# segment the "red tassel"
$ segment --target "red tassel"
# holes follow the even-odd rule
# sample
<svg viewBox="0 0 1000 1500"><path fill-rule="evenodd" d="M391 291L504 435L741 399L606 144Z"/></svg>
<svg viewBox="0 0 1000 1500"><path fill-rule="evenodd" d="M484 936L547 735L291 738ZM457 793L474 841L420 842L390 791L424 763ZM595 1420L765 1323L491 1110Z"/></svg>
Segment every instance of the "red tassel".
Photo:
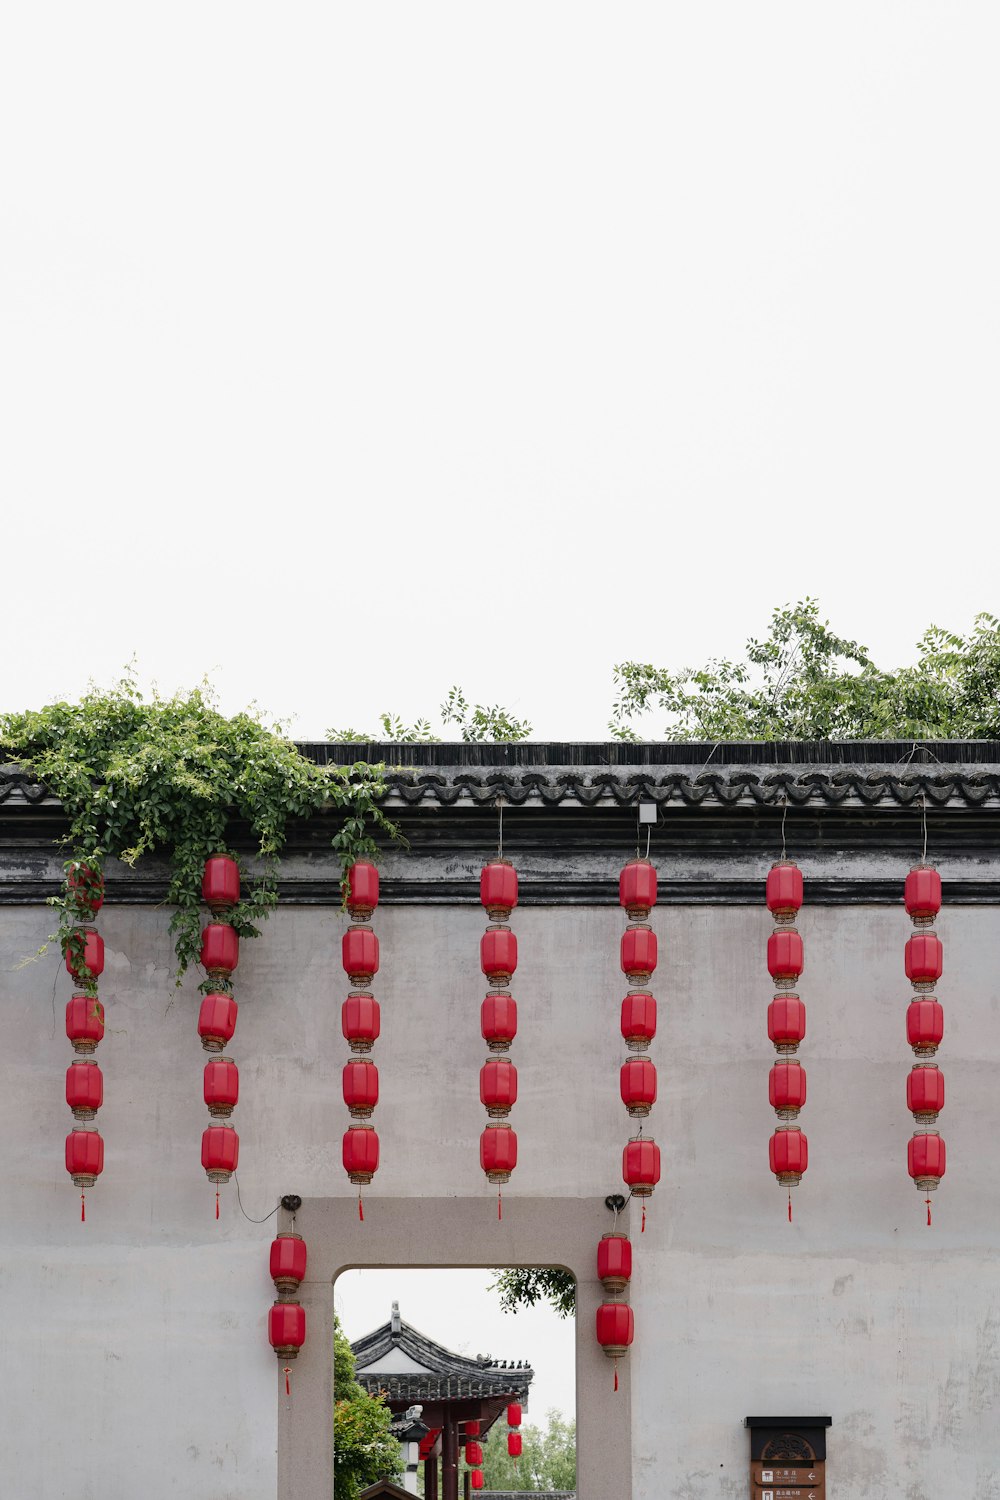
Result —
<svg viewBox="0 0 1000 1500"><path fill-rule="evenodd" d="M502 1195L499 1189L498 1192L498 1221L502 1221Z"/></svg>
<svg viewBox="0 0 1000 1500"><path fill-rule="evenodd" d="M217 1221L220 1217L219 1196L219 1190L217 1187L215 1198L215 1217Z"/></svg>
<svg viewBox="0 0 1000 1500"><path fill-rule="evenodd" d="M614 1390L617 1394L619 1387L617 1358L614 1362Z"/></svg>
<svg viewBox="0 0 1000 1500"><path fill-rule="evenodd" d="M358 1201L358 1206L359 1220L364 1223L364 1216L362 1198L359 1190Z"/></svg>
<svg viewBox="0 0 1000 1500"><path fill-rule="evenodd" d="M792 1201L789 1189L788 1196L788 1206L787 1210L788 1218L788 1222L791 1223L793 1218L792 1211Z"/></svg>
<svg viewBox="0 0 1000 1500"><path fill-rule="evenodd" d="M284 1368L285 1379L286 1395L290 1397L290 1367L286 1365Z"/></svg>
<svg viewBox="0 0 1000 1500"><path fill-rule="evenodd" d="M85 1201L85 1192L81 1189L81 1222L86 1222Z"/></svg>
<svg viewBox="0 0 1000 1500"><path fill-rule="evenodd" d="M644 1201L643 1203L642 1210L641 1233L645 1233L646 1219L646 1206Z"/></svg>
<svg viewBox="0 0 1000 1500"><path fill-rule="evenodd" d="M925 1200L927 1208L927 1226L930 1227L932 1223L931 1206L931 1200L929 1197Z"/></svg>

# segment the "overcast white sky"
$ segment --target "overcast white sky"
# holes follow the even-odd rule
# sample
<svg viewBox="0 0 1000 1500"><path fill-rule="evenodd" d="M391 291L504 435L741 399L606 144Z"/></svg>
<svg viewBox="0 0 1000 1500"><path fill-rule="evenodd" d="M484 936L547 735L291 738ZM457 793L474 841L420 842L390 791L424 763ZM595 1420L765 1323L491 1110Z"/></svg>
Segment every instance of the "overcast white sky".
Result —
<svg viewBox="0 0 1000 1500"><path fill-rule="evenodd" d="M0 14L0 392L4 642L0 707L28 707L109 679L134 652L143 677L171 690L211 673L228 708L256 699L307 737L333 724L373 728L379 709L433 713L450 682L528 714L541 736L602 736L612 696L612 664L630 656L676 666L738 647L777 604L814 593L837 627L897 664L929 620L967 629L976 609L997 607L1000 6L990 3L583 3L227 4L5 6Z"/></svg>

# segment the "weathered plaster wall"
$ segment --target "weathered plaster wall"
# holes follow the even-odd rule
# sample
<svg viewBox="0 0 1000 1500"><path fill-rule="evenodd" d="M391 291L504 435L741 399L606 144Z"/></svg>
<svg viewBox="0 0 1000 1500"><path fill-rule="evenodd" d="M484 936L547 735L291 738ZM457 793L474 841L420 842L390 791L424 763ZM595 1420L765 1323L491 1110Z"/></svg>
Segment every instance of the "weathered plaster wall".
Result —
<svg viewBox="0 0 1000 1500"><path fill-rule="evenodd" d="M666 1164L637 1253L632 1445L635 1500L705 1500L746 1494L746 1413L830 1413L829 1492L878 1500L1000 1496L1000 1271L1000 1190L992 1167L1000 1025L1000 933L994 908L946 910L938 926L946 947L944 1048L949 1166L930 1231L905 1169L904 1078L913 1058L905 1044L902 949L909 927L901 908L805 908L808 1106L811 1165L790 1226L768 1168L766 913L761 909L687 906L659 910L661 1030L654 1047L662 1094L651 1122ZM276 1363L266 1341L268 1225L249 1225L225 1189L221 1222L199 1164L202 1052L195 1032L196 980L172 989L166 910L113 906L100 914L109 960L102 985L109 1030L98 1056L105 1074L106 1169L80 1226L77 1196L63 1169L66 975L55 956L18 970L49 928L43 907L0 909L0 1004L7 1063L0 1107L5 1166L0 1329L6 1385L0 1420L5 1471L19 1500L129 1500L137 1493L202 1500L272 1500L276 1493ZM601 1198L618 1187L627 1120L617 1095L620 912L612 907L524 907L516 913L520 1159L512 1194ZM382 948L379 1130L385 1163L365 1201L368 1228L378 1236L378 1196L468 1194L488 1217L495 1202L477 1167L479 1034L478 909L384 906L376 917ZM341 916L327 907L280 910L238 970L239 1029L229 1050L241 1066L241 1184L246 1211L259 1218L287 1191L312 1199L351 1193L338 1159L346 1112L340 1099Z"/></svg>

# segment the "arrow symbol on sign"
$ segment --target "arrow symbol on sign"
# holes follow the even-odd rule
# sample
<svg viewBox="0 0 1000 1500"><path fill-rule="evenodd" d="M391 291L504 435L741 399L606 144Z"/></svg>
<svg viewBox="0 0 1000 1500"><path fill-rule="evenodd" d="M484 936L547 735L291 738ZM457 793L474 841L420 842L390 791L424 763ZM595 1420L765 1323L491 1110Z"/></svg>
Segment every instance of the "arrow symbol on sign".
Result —
<svg viewBox="0 0 1000 1500"><path fill-rule="evenodd" d="M808 1494L807 1500L816 1500L816 1495L814 1491L810 1491L809 1496Z"/></svg>

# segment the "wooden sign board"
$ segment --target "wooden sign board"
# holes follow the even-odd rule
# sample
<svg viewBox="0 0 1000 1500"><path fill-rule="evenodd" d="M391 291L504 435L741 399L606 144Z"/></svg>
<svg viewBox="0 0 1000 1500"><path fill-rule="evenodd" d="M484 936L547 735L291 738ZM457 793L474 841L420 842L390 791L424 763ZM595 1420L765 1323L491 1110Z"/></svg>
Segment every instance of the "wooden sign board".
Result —
<svg viewBox="0 0 1000 1500"><path fill-rule="evenodd" d="M757 1461L752 1464L752 1500L825 1500L825 1464L818 1462L806 1467Z"/></svg>

